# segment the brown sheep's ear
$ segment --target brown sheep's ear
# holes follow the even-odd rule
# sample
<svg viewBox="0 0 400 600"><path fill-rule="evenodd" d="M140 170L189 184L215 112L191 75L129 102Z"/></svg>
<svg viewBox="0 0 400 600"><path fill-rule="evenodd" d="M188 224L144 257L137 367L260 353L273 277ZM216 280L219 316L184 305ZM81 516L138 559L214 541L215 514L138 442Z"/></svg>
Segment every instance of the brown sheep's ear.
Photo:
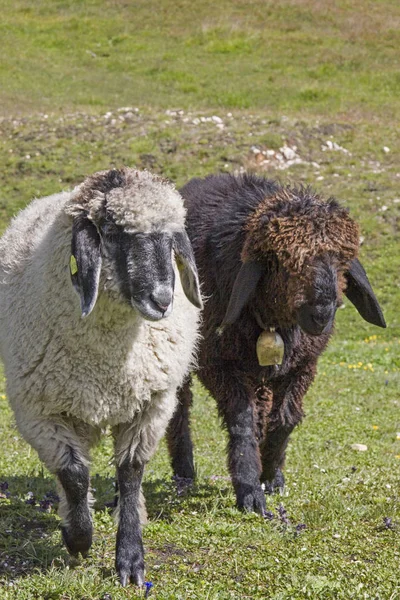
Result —
<svg viewBox="0 0 400 600"><path fill-rule="evenodd" d="M101 266L100 237L96 227L87 217L83 216L74 218L72 229L72 237L71 250L70 269L71 279L75 289L80 297L82 317L88 316L93 309L97 299Z"/></svg>
<svg viewBox="0 0 400 600"><path fill-rule="evenodd" d="M220 327L221 331L225 326L233 324L239 317L242 310L249 300L255 291L258 284L265 270L262 264L256 261L250 261L243 263L235 280L224 319Z"/></svg>
<svg viewBox="0 0 400 600"><path fill-rule="evenodd" d="M175 254L175 257L178 268L183 290L186 296L191 303L198 308L202 310L203 306L200 290L199 279L192 248L189 238L185 232L176 232L173 237L173 246Z"/></svg>
<svg viewBox="0 0 400 600"><path fill-rule="evenodd" d="M371 286L364 269L358 259L355 259L351 262L349 270L344 274L347 280L347 288L345 293L348 298L354 305L364 320L380 327L385 328L386 324L381 308Z"/></svg>

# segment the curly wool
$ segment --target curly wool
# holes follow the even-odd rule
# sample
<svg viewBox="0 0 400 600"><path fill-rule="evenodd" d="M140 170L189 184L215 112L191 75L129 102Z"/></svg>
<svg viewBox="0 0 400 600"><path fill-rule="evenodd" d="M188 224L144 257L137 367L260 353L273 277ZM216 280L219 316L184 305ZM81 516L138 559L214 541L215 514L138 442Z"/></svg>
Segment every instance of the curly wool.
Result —
<svg viewBox="0 0 400 600"><path fill-rule="evenodd" d="M228 463L239 507L265 514L265 498L260 482L268 484L270 491L283 485L282 469L285 458L285 450L290 433L303 416L303 399L315 377L318 359L326 347L333 332L333 323L319 335L308 335L298 324L298 308L308 302L326 279L337 283L336 303L348 286L345 274L351 261L358 255L359 231L345 209L332 199L325 201L309 189L284 187L274 181L248 174L237 176L223 174L200 179L193 179L181 190L187 209L187 230L193 247L204 294L207 298L203 313L197 375L201 382L216 400L219 412L229 433ZM188 381L181 390L178 410L169 427L168 440L175 474L186 477L194 477L192 449L188 422L191 394ZM260 366L256 351L257 339L268 328L275 328L283 339L285 350L282 364L278 366ZM256 279L256 285L233 321L222 328L237 279L246 263L255 267L248 277ZM246 298L245 283L239 293Z"/></svg>
<svg viewBox="0 0 400 600"><path fill-rule="evenodd" d="M156 230L178 231L184 227L185 211L180 196L171 183L146 171L139 171L132 168L124 168L98 172L86 179L80 186L75 189L65 207L66 214L75 217L82 213L88 216L94 223L98 224L107 217L111 217L116 224L121 226L130 233L139 231L145 233ZM105 197L107 201L107 213L105 209Z"/></svg>
<svg viewBox="0 0 400 600"><path fill-rule="evenodd" d="M241 257L243 262L252 259L263 259L270 252L274 252L282 265L293 275L300 275L305 264L309 264L311 259L327 253L332 253L344 264L348 263L357 256L359 243L359 228L350 217L347 210L343 208L334 200L322 201L319 196L306 189L281 188L271 197L265 198L247 220L245 225L246 237Z"/></svg>
<svg viewBox="0 0 400 600"><path fill-rule="evenodd" d="M54 456L49 456L49 446L38 420L59 415L57 433L60 449L64 442L65 423L79 419L88 425L84 437L88 442L102 426L133 422L138 432L131 431L134 438L139 441L142 426L149 425L156 437L161 434L175 406L175 392L193 361L199 312L186 298L177 272L173 314L162 322L145 321L127 304L116 302L107 288L107 281L102 278L97 303L91 315L82 320L78 299L70 280L71 230L73 217L86 210L95 221L102 214L101 201L107 194L107 204L111 203L114 217L134 228L183 229L185 212L182 200L172 185L157 177L130 169L121 169L94 175L74 190L35 200L13 220L0 241L0 351L5 367L8 397L14 410L18 426L25 438L37 448L42 459L55 470L64 459L56 448ZM129 435L130 442L120 453L135 451L132 439Z"/></svg>

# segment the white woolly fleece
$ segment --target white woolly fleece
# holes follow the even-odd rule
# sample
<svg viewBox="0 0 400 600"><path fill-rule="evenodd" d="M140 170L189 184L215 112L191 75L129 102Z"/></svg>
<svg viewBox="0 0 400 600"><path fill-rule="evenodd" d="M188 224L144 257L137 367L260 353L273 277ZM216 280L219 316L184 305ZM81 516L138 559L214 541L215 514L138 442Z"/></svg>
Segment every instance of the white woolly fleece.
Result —
<svg viewBox="0 0 400 600"><path fill-rule="evenodd" d="M175 408L177 387L181 384L191 365L197 337L199 311L185 298L177 271L173 313L168 318L157 322L146 321L132 307L116 301L101 287L93 312L85 319L81 319L79 300L72 286L69 269L73 207L78 209L75 199L81 190L80 186L73 191L57 194L34 201L13 220L0 242L0 351L7 379L7 392L21 434L38 452L40 457L52 472L65 467L70 459L70 447L84 463L89 461L89 447L105 425L112 425L117 442L116 453L118 462L136 451L145 462L152 453ZM183 229L184 211L182 199L172 186L146 173L128 170L128 188L117 188L107 194L107 202L119 224L144 231L154 228ZM95 216L97 196L89 206Z"/></svg>
<svg viewBox="0 0 400 600"><path fill-rule="evenodd" d="M134 232L139 231L145 233L156 230L178 231L184 228L185 216L186 212L184 208L181 196L170 182L147 171L140 171L130 168L125 168L118 171L123 174L124 184L106 192L96 189L95 181L102 178L107 172L98 172L75 189L65 207L66 213L76 217L81 211L85 212L94 223L98 223L103 215L105 201L107 208L107 213L111 215L117 225L122 225L127 232Z"/></svg>

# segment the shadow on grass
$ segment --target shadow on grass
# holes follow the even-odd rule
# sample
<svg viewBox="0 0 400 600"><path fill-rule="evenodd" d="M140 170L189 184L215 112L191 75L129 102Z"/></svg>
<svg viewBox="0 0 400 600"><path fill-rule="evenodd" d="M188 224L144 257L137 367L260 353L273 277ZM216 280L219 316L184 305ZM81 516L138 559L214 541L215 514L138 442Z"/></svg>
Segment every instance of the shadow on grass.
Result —
<svg viewBox="0 0 400 600"><path fill-rule="evenodd" d="M69 557L61 541L60 528L60 521L57 516L58 500L55 489L55 480L50 477L5 477L0 474L0 581L12 581L19 577L27 576L36 570L45 571L54 566L62 567L69 564ZM173 480L158 479L144 482L143 487L150 521L159 520L171 523L182 510L203 513L211 510L221 498L228 494L229 490L222 490L210 484L196 483L189 487L178 489ZM114 501L114 478L95 475L91 481L96 501L94 507L95 512L112 512Z"/></svg>
<svg viewBox="0 0 400 600"><path fill-rule="evenodd" d="M29 477L6 477L0 476L0 579L13 580L17 577L27 575L37 568L45 570L57 559L61 562L67 560L67 554L61 543L61 538L58 534L59 520L56 516L57 497L54 488L54 482L51 478Z"/></svg>
<svg viewBox="0 0 400 600"><path fill-rule="evenodd" d="M196 482L189 486L183 488L179 486L172 480L155 480L144 483L143 487L149 519L170 522L174 520L182 507L187 511L202 513L208 513L212 511L222 498L224 498L230 494L230 488L227 484L226 489L222 489L210 483Z"/></svg>

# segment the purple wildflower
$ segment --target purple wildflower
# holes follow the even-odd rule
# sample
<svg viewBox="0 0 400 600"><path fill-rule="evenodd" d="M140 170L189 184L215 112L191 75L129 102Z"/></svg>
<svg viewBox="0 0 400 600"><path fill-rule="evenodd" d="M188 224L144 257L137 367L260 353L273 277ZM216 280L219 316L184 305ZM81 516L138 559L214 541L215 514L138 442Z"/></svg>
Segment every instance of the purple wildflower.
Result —
<svg viewBox="0 0 400 600"><path fill-rule="evenodd" d="M391 517L384 517L383 520L385 527L389 529L394 529L394 524Z"/></svg>
<svg viewBox="0 0 400 600"><path fill-rule="evenodd" d="M288 517L287 512L283 505L281 503L278 508L278 511L279 517L282 523L286 525L290 525L290 521Z"/></svg>
<svg viewBox="0 0 400 600"><path fill-rule="evenodd" d="M145 588L145 592L144 597L147 599L153 586L153 583L151 582L145 582L144 585L146 589Z"/></svg>
<svg viewBox="0 0 400 600"><path fill-rule="evenodd" d="M50 492L46 492L42 500L39 501L39 506L41 510L49 513L52 511L54 503L59 502L59 498L57 494L52 491L48 491Z"/></svg>

